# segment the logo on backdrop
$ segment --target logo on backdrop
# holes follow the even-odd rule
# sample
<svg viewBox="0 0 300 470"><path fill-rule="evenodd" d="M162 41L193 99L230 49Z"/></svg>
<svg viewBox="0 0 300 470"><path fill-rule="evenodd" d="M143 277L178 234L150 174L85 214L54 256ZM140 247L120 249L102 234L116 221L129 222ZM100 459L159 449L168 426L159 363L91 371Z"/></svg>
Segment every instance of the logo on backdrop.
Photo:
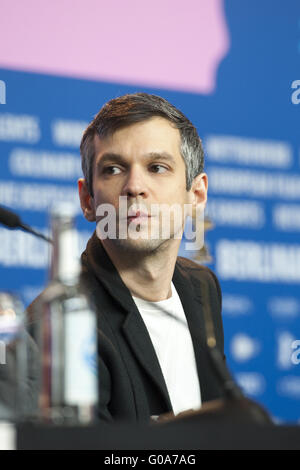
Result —
<svg viewBox="0 0 300 470"><path fill-rule="evenodd" d="M261 346L259 342L256 338L251 338L250 336L243 333L239 333L234 336L231 342L231 353L234 359L238 362L247 362L255 357L259 354L261 350Z"/></svg>
<svg viewBox="0 0 300 470"><path fill-rule="evenodd" d="M262 396L266 389L266 381L263 375L257 372L239 372L234 375L238 384L243 390L246 394L255 397Z"/></svg>

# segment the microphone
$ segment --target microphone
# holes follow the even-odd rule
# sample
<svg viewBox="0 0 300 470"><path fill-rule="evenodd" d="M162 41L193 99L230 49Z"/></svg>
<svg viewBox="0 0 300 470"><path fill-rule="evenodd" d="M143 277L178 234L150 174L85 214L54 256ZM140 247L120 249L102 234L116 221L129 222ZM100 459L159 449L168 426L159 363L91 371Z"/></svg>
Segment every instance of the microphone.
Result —
<svg viewBox="0 0 300 470"><path fill-rule="evenodd" d="M38 237L49 243L53 243L52 240L43 234L35 230L28 225L23 223L20 217L15 213L11 211L0 206L0 223L5 226L11 229L21 229Z"/></svg>

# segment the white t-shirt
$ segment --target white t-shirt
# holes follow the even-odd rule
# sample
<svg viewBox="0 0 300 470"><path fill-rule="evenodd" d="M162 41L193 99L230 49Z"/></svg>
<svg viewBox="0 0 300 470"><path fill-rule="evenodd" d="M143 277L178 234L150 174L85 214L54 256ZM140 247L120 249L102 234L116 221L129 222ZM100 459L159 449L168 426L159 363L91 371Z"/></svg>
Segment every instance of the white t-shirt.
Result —
<svg viewBox="0 0 300 470"><path fill-rule="evenodd" d="M157 302L150 302L134 297L133 298L147 328L159 361L169 394L174 414L189 409L199 409L201 406L201 395L194 351L192 342L185 315L179 296L173 284L172 285L172 295L169 299ZM179 321L167 314L169 313L181 320Z"/></svg>

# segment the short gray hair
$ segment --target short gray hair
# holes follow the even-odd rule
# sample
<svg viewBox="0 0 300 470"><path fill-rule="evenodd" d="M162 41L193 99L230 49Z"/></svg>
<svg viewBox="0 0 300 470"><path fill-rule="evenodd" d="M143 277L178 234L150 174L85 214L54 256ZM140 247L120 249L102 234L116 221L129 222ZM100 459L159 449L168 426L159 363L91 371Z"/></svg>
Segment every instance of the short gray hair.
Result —
<svg viewBox="0 0 300 470"><path fill-rule="evenodd" d="M93 167L95 154L94 141L94 136L98 135L101 139L111 135L116 131L132 124L144 121L156 116L162 117L168 120L179 130L181 138L181 154L185 162L186 170L186 189L190 190L194 178L203 172L204 164L204 153L201 140L195 127L187 118L184 114L162 97L145 93L136 93L122 96L111 100L104 105L84 132L80 146L83 173L86 181L88 190L91 196L93 196Z"/></svg>

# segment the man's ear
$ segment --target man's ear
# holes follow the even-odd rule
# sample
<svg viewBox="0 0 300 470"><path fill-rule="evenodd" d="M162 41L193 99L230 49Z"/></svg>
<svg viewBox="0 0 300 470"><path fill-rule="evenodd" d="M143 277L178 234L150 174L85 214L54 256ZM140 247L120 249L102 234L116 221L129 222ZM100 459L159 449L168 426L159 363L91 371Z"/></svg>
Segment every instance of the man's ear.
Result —
<svg viewBox="0 0 300 470"><path fill-rule="evenodd" d="M204 211L206 204L207 198L208 182L208 178L206 173L200 173L193 181L192 186L190 191L191 201L192 204L194 209L198 208L199 209L203 211Z"/></svg>
<svg viewBox="0 0 300 470"><path fill-rule="evenodd" d="M96 220L96 216L95 212L94 203L93 199L88 190L88 188L85 179L81 178L78 181L78 186L80 202L84 217L89 221L92 222Z"/></svg>

